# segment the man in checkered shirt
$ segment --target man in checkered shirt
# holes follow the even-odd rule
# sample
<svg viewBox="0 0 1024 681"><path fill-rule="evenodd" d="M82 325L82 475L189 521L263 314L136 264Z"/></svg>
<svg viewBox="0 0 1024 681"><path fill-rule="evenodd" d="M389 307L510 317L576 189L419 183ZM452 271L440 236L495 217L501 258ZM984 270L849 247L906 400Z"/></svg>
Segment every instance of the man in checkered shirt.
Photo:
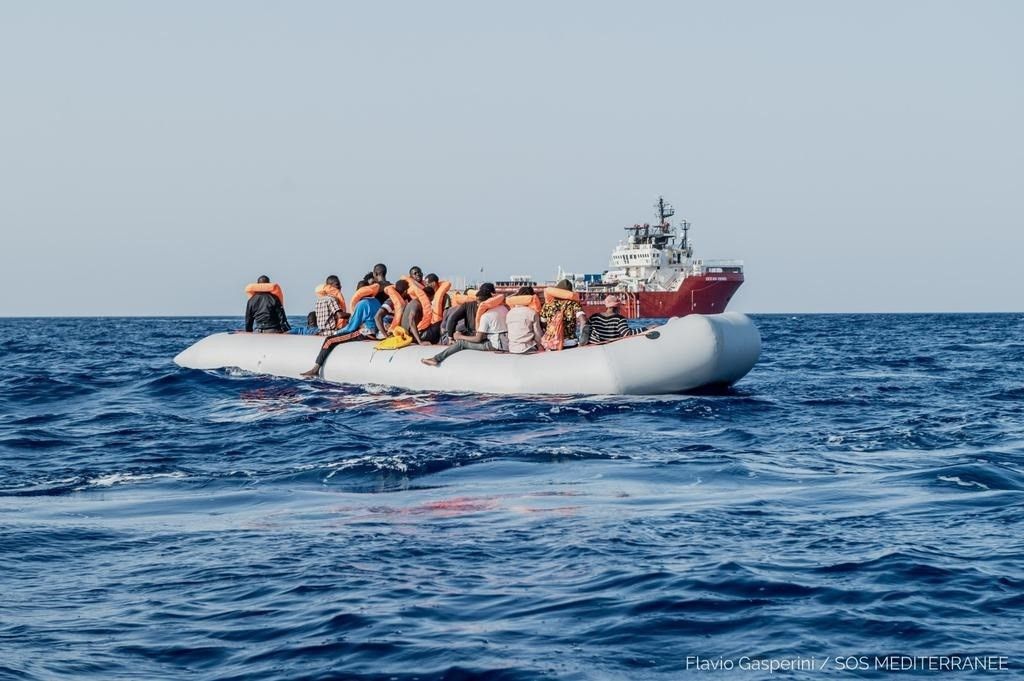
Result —
<svg viewBox="0 0 1024 681"><path fill-rule="evenodd" d="M333 296L327 295L319 295L316 301L315 306L316 323L318 330L318 335L329 335L341 327L341 310L337 301ZM340 290L340 281L337 276L331 275L326 279L326 284L334 287Z"/></svg>

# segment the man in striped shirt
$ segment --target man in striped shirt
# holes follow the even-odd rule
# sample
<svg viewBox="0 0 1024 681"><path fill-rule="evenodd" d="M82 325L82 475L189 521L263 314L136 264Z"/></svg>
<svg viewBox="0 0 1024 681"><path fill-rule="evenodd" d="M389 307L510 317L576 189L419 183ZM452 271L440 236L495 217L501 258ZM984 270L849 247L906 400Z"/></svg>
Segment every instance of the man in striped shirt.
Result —
<svg viewBox="0 0 1024 681"><path fill-rule="evenodd" d="M608 343L632 335L642 333L644 329L631 329L625 317L618 312L620 302L614 295L609 295L604 299L605 311L590 316L588 324L590 328L589 343L597 345Z"/></svg>

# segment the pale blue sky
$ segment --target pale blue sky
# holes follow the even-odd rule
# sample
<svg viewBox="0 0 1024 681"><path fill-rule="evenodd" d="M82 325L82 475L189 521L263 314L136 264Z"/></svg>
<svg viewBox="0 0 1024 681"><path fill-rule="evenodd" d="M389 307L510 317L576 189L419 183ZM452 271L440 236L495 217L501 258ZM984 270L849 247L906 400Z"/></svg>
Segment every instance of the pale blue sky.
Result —
<svg viewBox="0 0 1024 681"><path fill-rule="evenodd" d="M748 277L731 308L752 312L1022 310L1020 261L1024 232L1024 2L407 2L26 2L0 2L0 285L0 315L117 314L241 314L244 284L264 272L283 283L292 315L310 309L313 288L328 272L340 274L346 289L378 259L398 272L415 263L446 276L554 275L556 268L600 272L624 225L651 219L651 205L660 192L693 222L698 256L745 259Z"/></svg>

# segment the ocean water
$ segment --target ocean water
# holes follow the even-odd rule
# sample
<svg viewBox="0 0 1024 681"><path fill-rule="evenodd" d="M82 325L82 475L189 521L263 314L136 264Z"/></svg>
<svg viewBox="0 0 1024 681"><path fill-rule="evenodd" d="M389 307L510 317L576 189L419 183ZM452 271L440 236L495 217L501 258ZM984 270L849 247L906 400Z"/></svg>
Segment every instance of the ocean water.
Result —
<svg viewBox="0 0 1024 681"><path fill-rule="evenodd" d="M170 358L205 334L238 327L238 319L2 319L0 327L0 677L16 679L675 679L689 672L713 678L881 678L875 656L1003 656L1011 678L1024 665L1024 314L756 316L763 338L762 360L727 394L633 398L609 397L517 398L400 392L176 368ZM772 674L753 664L804 665Z"/></svg>

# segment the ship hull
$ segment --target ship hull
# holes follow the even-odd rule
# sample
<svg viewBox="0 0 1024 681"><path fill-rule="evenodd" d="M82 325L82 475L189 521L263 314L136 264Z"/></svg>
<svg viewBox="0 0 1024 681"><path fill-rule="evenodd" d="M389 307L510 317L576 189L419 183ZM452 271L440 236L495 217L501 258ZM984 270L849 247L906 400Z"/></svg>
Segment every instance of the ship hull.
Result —
<svg viewBox="0 0 1024 681"><path fill-rule="evenodd" d="M735 293L744 281L743 273L728 272L691 276L686 278L677 291L611 291L598 289L580 292L581 302L587 315L603 311L605 297L610 293L621 301L620 312L629 319L682 317L691 314L716 314L724 312ZM512 289L499 291L503 293L512 293Z"/></svg>
<svg viewBox="0 0 1024 681"><path fill-rule="evenodd" d="M724 312L735 293L743 282L743 275L739 273L713 274L687 277L677 291L659 292L645 291L613 293L623 302L619 311L628 318L657 318L680 317L692 314L716 314ZM595 292L581 293L581 300L588 315L605 310L603 302L606 294Z"/></svg>

